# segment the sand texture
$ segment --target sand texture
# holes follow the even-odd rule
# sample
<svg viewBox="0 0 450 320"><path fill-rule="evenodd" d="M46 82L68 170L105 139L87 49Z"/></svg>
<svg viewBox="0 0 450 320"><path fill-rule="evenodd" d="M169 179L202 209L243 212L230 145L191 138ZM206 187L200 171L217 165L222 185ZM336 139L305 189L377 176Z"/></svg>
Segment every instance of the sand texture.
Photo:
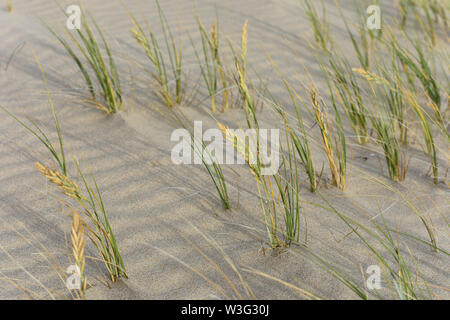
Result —
<svg viewBox="0 0 450 320"><path fill-rule="evenodd" d="M92 169L101 190L129 277L109 286L103 264L88 259L86 270L91 286L87 291L88 299L213 299L235 298L236 294L222 275L202 253L208 256L236 285L243 298L250 298L222 253L203 237L202 233L213 239L235 265L258 299L304 299L302 295L278 282L244 271L252 268L311 291L322 298L339 299L358 298L355 294L302 254L306 251L299 246L275 254L266 244L266 234L253 177L245 166L225 166L224 173L229 183L233 209L224 211L213 185L204 167L200 165L176 166L171 161L171 126L154 108L165 108L149 88L149 76L137 66L136 60L144 64L148 61L130 34L132 24L120 1L85 0L86 7L104 29L114 51L122 79L127 112L109 115L82 102L88 92L79 71L61 46L40 23L39 18L62 29L66 19L51 0L17 0L12 14L0 6L0 104L22 119L26 116L35 121L55 140L56 135L42 75L33 56L33 49L44 69L60 121L67 151ZM34 162L49 159L47 150L28 132L9 116L0 112L0 299L22 299L28 297L17 283L50 298L44 287L68 297L64 285L36 248L26 241L41 242L65 269L70 265L67 255L71 219L61 212L60 195L35 168ZM212 118L206 90L201 86L199 69L186 32L198 43L199 38L194 16L195 3L199 14L206 26L212 24L217 7L222 31L231 41L239 42L243 21L249 20L249 63L282 101L288 101L280 82L267 57L269 53L282 72L292 79L307 79L296 57L297 54L313 75L321 73L304 38L314 41L310 25L297 0L244 0L210 1L160 0L174 34L180 34L184 44L184 61L188 90L196 90L196 95L190 102L180 107L190 120L202 120L205 128L217 126ZM411 146L408 176L404 182L394 183L388 179L384 157L380 148L373 144L361 148L354 139L349 139L349 185L347 191L342 192L331 186L321 188L319 193L341 212L363 224L383 216L390 227L428 241L427 230L416 214L405 205L403 198L382 185L392 186L406 196L431 223L441 248L450 250L449 229L444 217L449 218L449 190L444 182L435 187L429 173L430 165L418 138ZM302 222L301 241L310 250L327 257L363 285L366 267L379 262L336 214L313 205L324 201L319 196L308 192L306 177L302 192ZM433 252L428 245L402 237L429 284L450 288L450 260L447 254ZM126 0L126 5L141 22L144 15L152 24L155 34L160 34L157 11L152 1ZM334 35L344 50L351 52L351 44L332 2L327 0L328 13ZM239 107L214 115L230 127L245 125L245 119ZM280 119L268 105L258 113L261 128L281 127ZM331 179L321 145L319 132L316 126L310 130L317 139L312 143L316 161L325 167L323 179ZM441 177L445 179L449 160L440 152ZM382 1L385 15L394 15L396 10L391 1ZM341 1L344 13L352 15L352 1ZM224 291L219 291L186 265L219 285ZM88 243L86 256L97 256L95 248ZM435 289L439 297L450 298L449 291ZM380 293L389 297L389 289L384 287ZM442 140L441 148L448 151L448 144ZM68 171L76 172L72 164Z"/></svg>

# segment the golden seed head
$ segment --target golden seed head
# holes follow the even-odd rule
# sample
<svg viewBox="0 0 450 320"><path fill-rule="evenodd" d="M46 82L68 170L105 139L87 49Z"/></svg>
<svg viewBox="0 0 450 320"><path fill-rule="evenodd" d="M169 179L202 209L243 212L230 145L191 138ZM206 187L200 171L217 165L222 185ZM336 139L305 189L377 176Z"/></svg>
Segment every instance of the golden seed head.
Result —
<svg viewBox="0 0 450 320"><path fill-rule="evenodd" d="M59 187L62 191L66 195L75 199L83 199L81 195L80 189L77 184L64 175L57 171L53 170L38 162L36 162L35 165L38 170L45 177L52 183Z"/></svg>

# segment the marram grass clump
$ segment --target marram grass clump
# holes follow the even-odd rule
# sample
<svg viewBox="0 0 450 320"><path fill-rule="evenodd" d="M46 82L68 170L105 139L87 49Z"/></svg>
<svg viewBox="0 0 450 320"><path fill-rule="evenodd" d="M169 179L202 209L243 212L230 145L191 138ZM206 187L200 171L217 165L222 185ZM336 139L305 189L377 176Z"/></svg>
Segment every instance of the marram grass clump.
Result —
<svg viewBox="0 0 450 320"><path fill-rule="evenodd" d="M177 43L171 31L170 27L158 1L156 1L159 17L164 39L162 46L147 21L147 33L134 16L130 12L130 16L135 27L131 30L132 35L139 45L143 48L146 55L150 61L153 67L152 77L157 81L157 88L156 93L166 105L167 107L171 108L181 103L184 96L183 81L182 82L183 71L182 67L183 57L183 51L182 42ZM165 45L166 55L161 49Z"/></svg>
<svg viewBox="0 0 450 320"><path fill-rule="evenodd" d="M75 34L67 29L66 32L69 40L67 40L53 29L46 25L47 29L52 33L65 49L77 66L82 74L88 88L91 97L88 101L108 113L113 114L124 109L121 84L118 70L110 47L100 27L92 17L88 20L86 11L81 13L81 29L75 29ZM97 94L95 84L100 88L100 93ZM89 25L93 23L94 29ZM94 74L94 79L90 74ZM99 100L100 96L104 100Z"/></svg>

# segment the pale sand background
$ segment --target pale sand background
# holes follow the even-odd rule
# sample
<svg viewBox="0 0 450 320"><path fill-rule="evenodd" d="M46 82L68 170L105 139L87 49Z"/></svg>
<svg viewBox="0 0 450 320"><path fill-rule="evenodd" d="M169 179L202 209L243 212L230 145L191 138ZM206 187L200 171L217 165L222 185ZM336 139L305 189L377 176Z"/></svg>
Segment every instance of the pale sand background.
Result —
<svg viewBox="0 0 450 320"><path fill-rule="evenodd" d="M187 221L215 239L238 266L250 266L294 284L303 285L322 297L335 298L355 298L353 293L299 254L289 251L277 256L260 252L265 236L253 179L244 167L235 169L240 176L228 169L224 170L230 186L234 209L223 212L210 179L202 166L173 166L170 161L170 135L173 129L150 107L158 103L144 80L146 76L130 58L147 62L130 35L130 20L118 1L88 0L86 6L104 28L111 39L123 78L126 103L132 110L127 114L111 116L80 104L80 95L86 93L80 74L67 54L39 23L37 16L52 24L62 25L65 19L52 0L16 0L14 14L8 14L1 3L0 19L0 103L16 114L36 120L55 136L44 85L30 48L34 48L45 70L61 123L66 145L72 154L88 162L99 183L130 279L121 281L110 289L101 283L103 266L88 263L87 273L95 287L88 290L88 298L153 299L198 299L223 297L199 276L152 247L158 247L177 257L226 288L227 295L233 294L221 276L184 238L194 242L219 265L238 284L237 278L218 252L204 241L201 236ZM28 277L18 263L49 288L65 293L63 285L39 256L13 229L23 232L27 228L57 257L62 266L68 267L65 235L70 227L70 220L61 213L57 200L46 193L55 191L35 169L33 162L49 158L45 149L11 118L1 113L0 121L0 244L17 262L12 261L0 249L0 272L24 286L43 293L42 289ZM386 179L385 163L379 149L372 144L366 149L359 148L352 139L349 191L341 193L333 188L320 190L325 197L344 213L363 222L382 212L391 226L427 240L425 228L414 214L403 206L398 196L364 177L373 176L398 188L432 220L441 248L450 249L449 231L441 215L448 215L448 191L442 183L436 188L427 174L430 165L419 144L413 145L410 153L412 157L406 182L395 184ZM292 51L300 56L313 74L317 75L318 69L303 38L313 39L310 25L296 0L228 0L216 2L223 33L237 42L244 20L249 19L249 61L276 92L279 84L264 51L269 52L285 74L305 79ZM305 203L303 215L308 219L308 247L329 257L362 283L361 271L377 262L354 235L348 235L349 229L334 215ZM189 86L194 87L200 75L185 31L198 38L193 16L194 2L182 0L160 0L175 33L179 30L184 39L185 65L194 65L189 71ZM450 288L450 269L448 257L432 252L427 246L407 241L429 283ZM258 298L300 298L293 291L266 279L242 272ZM209 104L202 90L196 102L182 108L191 120L201 120L210 127L216 126L208 115ZM127 0L126 4L139 17L144 13L158 35L159 25L153 1ZM333 33L345 50L351 50L344 28L331 1L326 1ZM209 26L215 16L215 1L196 1L200 17ZM25 294L8 282L0 281L0 299L25 298ZM235 109L216 116L232 127L243 120L241 111ZM278 125L277 116L267 106L260 115L263 127L271 128ZM386 19L396 13L391 1L382 1L382 9ZM320 202L320 198L312 195L305 188L302 201ZM315 158L319 163L325 160L319 152L319 142L316 128L311 131L317 136ZM351 15L352 1L341 1L346 15ZM6 64L13 51L23 43L27 44L14 56L6 71ZM449 164L441 158L441 173L443 179ZM95 255L94 247L89 246L87 254ZM442 291L440 296L450 298L448 292ZM130 69L135 77L131 82Z"/></svg>

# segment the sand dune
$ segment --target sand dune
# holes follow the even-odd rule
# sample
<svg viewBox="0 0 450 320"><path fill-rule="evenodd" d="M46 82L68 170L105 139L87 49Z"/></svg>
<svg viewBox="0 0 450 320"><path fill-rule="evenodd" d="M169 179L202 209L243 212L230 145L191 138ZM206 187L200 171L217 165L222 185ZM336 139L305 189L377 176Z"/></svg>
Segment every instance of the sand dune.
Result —
<svg viewBox="0 0 450 320"><path fill-rule="evenodd" d="M145 81L147 75L134 63L146 59L130 34L132 23L119 1L89 0L85 5L110 37L124 84L125 104L130 110L112 116L80 102L86 94L85 85L70 57L41 24L39 18L52 25L62 26L65 20L60 10L49 0L16 0L13 14L0 9L0 104L18 116L32 118L56 138L44 82L33 55L34 50L44 68L69 153L89 164L99 183L129 276L108 288L105 284L106 275L102 265L89 260L86 271L93 286L86 291L89 299L204 299L225 297L199 276L160 250L166 251L222 286L231 298L234 293L222 276L189 242L194 243L218 264L236 284L240 281L220 252L204 239L197 229L213 238L240 269L250 267L297 285L304 285L323 297L338 299L356 298L352 292L300 254L286 250L275 256L266 248L263 221L252 176L245 167L224 168L233 204L232 210L224 211L203 166L174 166L170 157L172 128L152 106L159 103ZM67 252L70 219L61 212L56 190L35 169L33 162L48 158L47 152L36 139L6 114L0 113L0 278L7 276L49 298L43 287L23 271L33 274L44 286L68 294L63 285L40 255L17 231L30 237L26 229L52 252L63 267L68 267ZM249 21L249 62L272 85L276 94L282 98L281 86L266 55L270 53L284 74L305 80L306 76L293 57L295 51L313 73L320 73L311 51L302 39L313 37L310 25L297 1L285 0L208 1L162 0L161 4L174 31L183 36L189 88L195 88L200 76L186 33L193 34L194 43L198 38L194 15L194 2L205 25L213 22L216 7L223 31L233 41L238 41L245 20ZM419 144L413 145L407 180L399 185L389 181L385 172L383 155L375 145L360 149L352 142L348 191L344 193L332 188L324 188L320 191L333 205L350 217L365 222L382 212L390 226L427 240L427 232L418 217L401 203L400 197L373 180L375 178L404 192L433 223L441 248L450 249L449 231L443 217L448 217L448 190L444 184L435 187L427 173L429 166ZM362 283L361 269L377 262L347 226L334 214L310 204L322 200L304 189L303 213L307 220L309 249L324 253ZM408 245L430 283L450 288L449 256L433 252L428 246L406 239ZM304 298L283 285L241 270L257 299L293 299ZM205 127L217 127L208 113L208 102L206 89L199 89L195 101L181 107L190 120L202 120ZM154 24L155 34L159 34L158 14L152 1L128 0L125 4L142 20L142 15ZM329 9L333 32L346 51L351 46L337 12ZM0 281L0 299L25 298L24 292L8 281ZM231 126L244 123L242 109L232 109L216 116ZM282 125L268 106L260 112L261 126L272 128ZM319 163L327 161L320 151L320 139L317 131L314 145ZM389 1L383 1L387 15L395 15L395 9ZM351 1L340 1L346 13L352 12ZM448 160L441 154L442 175L448 168ZM96 256L95 247L88 245L86 255ZM441 296L449 298L448 292L442 291ZM305 238L305 223L300 237ZM332 8L332 1L324 1Z"/></svg>

